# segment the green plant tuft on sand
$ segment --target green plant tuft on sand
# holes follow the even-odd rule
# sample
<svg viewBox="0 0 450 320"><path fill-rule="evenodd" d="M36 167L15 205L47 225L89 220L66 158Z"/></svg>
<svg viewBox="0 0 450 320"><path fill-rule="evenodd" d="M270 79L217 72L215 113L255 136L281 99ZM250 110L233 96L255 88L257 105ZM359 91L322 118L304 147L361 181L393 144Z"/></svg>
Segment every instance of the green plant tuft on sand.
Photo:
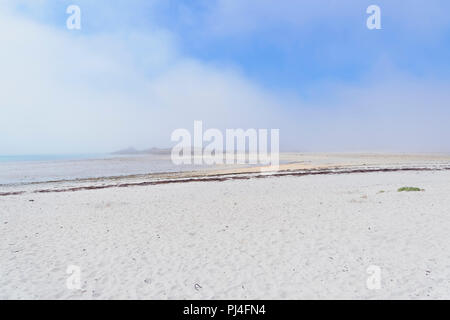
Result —
<svg viewBox="0 0 450 320"><path fill-rule="evenodd" d="M399 192L411 192L424 191L426 190L415 187L403 187L396 190Z"/></svg>

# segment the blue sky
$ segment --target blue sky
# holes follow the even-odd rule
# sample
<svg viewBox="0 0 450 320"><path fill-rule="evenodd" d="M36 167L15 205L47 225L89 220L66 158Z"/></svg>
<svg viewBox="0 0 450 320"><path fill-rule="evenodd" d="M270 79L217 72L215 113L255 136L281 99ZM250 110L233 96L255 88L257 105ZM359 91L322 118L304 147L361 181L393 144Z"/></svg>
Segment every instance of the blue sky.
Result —
<svg viewBox="0 0 450 320"><path fill-rule="evenodd" d="M7 50L0 57L5 71L0 82L4 89L1 99L0 123L8 140L0 141L0 154L32 153L103 152L129 146L144 147L170 145L170 132L179 127L191 128L194 120L203 120L207 127L228 128L280 128L281 145L285 149L313 151L450 151L449 107L450 49L450 5L448 1L402 0L378 1L345 0L293 1L250 0L148 1L94 1L6 0L0 7L1 26L0 39ZM65 29L66 9L69 4L79 5L82 13L82 30ZM368 30L366 7L376 3L381 9L382 30Z"/></svg>
<svg viewBox="0 0 450 320"><path fill-rule="evenodd" d="M446 63L450 52L450 25L448 17L450 6L447 1L401 0L375 2L382 8L382 30L373 31L366 28L366 20L369 15L365 11L374 1L349 0L339 1L326 0L314 1L242 1L230 0L216 1L212 0L188 1L184 0L146 1L139 0L106 2L102 1L43 1L41 5L29 6L30 0L19 3L16 9L29 17L56 28L64 26L67 15L61 14L69 4L78 4L83 10L83 34L130 32L152 32L155 28L167 30L175 37L182 53L210 63L229 64L239 68L254 80L272 87L289 88L300 90L305 86L326 80L347 81L360 81L381 61L388 61L402 71L418 76L428 75L448 78L450 74L450 64Z"/></svg>

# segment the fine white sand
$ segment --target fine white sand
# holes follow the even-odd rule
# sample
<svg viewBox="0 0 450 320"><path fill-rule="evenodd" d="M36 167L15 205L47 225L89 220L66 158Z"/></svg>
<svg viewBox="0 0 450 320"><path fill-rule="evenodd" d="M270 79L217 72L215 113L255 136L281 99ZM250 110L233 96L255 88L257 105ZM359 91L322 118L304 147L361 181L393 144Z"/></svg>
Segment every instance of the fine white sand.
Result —
<svg viewBox="0 0 450 320"><path fill-rule="evenodd" d="M391 298L450 298L450 171L435 171L421 172L403 172L300 176L213 182L194 182L55 193L30 193L0 197L0 299L28 298L87 299L136 298L140 299L211 298L216 299ZM81 267L82 290L69 290L66 286L67 268L70 264ZM367 268L372 265L381 267L381 290L369 290L366 285ZM422 192L396 192L402 185L424 188Z"/></svg>

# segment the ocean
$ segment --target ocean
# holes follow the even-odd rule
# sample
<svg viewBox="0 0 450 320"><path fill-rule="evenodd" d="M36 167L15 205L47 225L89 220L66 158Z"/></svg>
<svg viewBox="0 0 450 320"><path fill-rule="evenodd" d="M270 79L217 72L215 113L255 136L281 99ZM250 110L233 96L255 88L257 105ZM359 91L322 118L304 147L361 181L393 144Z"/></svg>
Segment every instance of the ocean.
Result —
<svg viewBox="0 0 450 320"><path fill-rule="evenodd" d="M17 162L40 161L47 161L66 160L85 159L106 158L110 155L98 154L63 154L55 155L0 155L0 163L7 162Z"/></svg>
<svg viewBox="0 0 450 320"><path fill-rule="evenodd" d="M178 166L173 164L169 155L100 155L86 154L84 155L37 155L15 156L0 156L0 185L12 185L62 180L68 180L105 177L120 176L155 173L189 171L201 168L203 166L185 165Z"/></svg>

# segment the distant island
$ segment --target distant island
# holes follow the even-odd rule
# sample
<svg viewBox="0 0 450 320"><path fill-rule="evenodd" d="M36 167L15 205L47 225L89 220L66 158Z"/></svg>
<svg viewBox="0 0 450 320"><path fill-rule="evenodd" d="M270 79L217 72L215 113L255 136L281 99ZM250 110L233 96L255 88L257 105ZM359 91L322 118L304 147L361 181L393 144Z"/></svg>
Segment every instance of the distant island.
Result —
<svg viewBox="0 0 450 320"><path fill-rule="evenodd" d="M149 149L139 150L133 147L129 147L129 148L124 149L113 152L110 154L117 155L128 155L149 154L155 154L164 155L172 153L170 148L156 148L154 147Z"/></svg>

